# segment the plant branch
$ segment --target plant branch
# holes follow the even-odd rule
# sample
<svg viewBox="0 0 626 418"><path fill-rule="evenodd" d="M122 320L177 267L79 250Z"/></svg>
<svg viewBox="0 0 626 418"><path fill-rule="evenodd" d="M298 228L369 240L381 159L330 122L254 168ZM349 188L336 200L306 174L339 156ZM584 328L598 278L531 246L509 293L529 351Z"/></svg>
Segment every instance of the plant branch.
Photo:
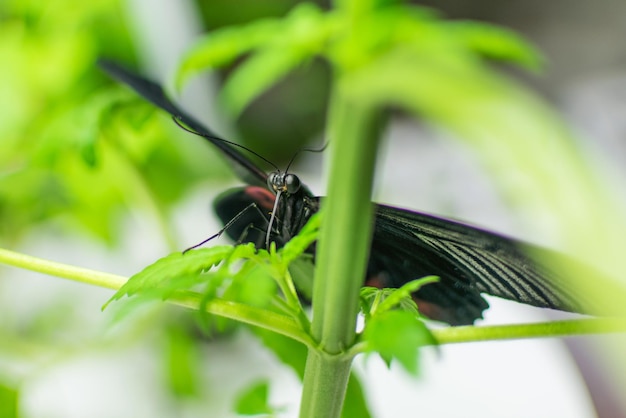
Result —
<svg viewBox="0 0 626 418"><path fill-rule="evenodd" d="M529 338L574 336L575 335L626 332L626 318L586 318L580 319L545 322L491 326L466 326L432 330L433 335L439 344L452 344L459 343Z"/></svg>
<svg viewBox="0 0 626 418"><path fill-rule="evenodd" d="M551 338L593 334L626 333L626 318L584 318L578 319L533 323L499 325L491 326L461 326L430 330L435 340L434 345L454 344L463 343L538 338ZM354 356L367 351L367 343L361 341L350 348L346 355Z"/></svg>
<svg viewBox="0 0 626 418"><path fill-rule="evenodd" d="M52 261L0 248L0 262L8 265L62 278L106 288L117 290L127 281L127 277L97 271Z"/></svg>
<svg viewBox="0 0 626 418"><path fill-rule="evenodd" d="M313 340L299 325L292 317L234 302L218 299L214 299L205 305L206 312L279 333L302 343L310 347L314 346ZM43 259L15 252L0 248L0 263L41 273L114 290L119 289L128 279L122 276L97 271ZM166 301L175 305L192 309L198 310L202 296L193 292L179 292Z"/></svg>
<svg viewBox="0 0 626 418"><path fill-rule="evenodd" d="M549 337L559 337L581 335L626 332L626 318L585 318L579 319L547 322L475 327L477 326L453 327L431 330L438 344L454 344L472 342ZM15 252L0 248L0 262L12 266L110 289L117 290L127 281L126 277L101 272L51 261ZM287 316L233 302L217 299L206 304L207 312L273 331L294 339L310 347L316 346L310 336L303 332L294 319ZM180 292L167 301L179 306L197 310L201 296L192 292ZM365 350L365 343L358 343L342 354L341 358L350 358Z"/></svg>

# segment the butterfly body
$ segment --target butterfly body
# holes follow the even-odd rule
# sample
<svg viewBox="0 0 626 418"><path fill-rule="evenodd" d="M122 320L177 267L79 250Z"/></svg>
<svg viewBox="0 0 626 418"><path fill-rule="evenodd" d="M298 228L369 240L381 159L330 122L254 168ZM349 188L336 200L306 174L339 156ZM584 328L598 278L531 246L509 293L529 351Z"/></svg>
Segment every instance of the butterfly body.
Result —
<svg viewBox="0 0 626 418"><path fill-rule="evenodd" d="M274 210L276 196L268 190L257 186L247 186L226 191L215 199L213 206L217 215L224 224L228 224L236 215L243 213L225 232L236 242L253 242L257 248L265 248L266 233L270 224L271 214ZM282 194L275 211L277 219L271 227L271 241L276 243L277 247L281 247L300 231L313 214L319 210L319 199L313 196L306 187L293 194Z"/></svg>
<svg viewBox="0 0 626 418"><path fill-rule="evenodd" d="M575 296L562 278L529 256L528 252L550 254L551 252L477 227L423 213L382 205L376 205L373 235L365 283L381 287L398 287L409 281L428 275L439 275L440 281L426 285L413 294L421 313L430 318L454 325L468 325L480 318L488 305L480 293L484 293L535 306L578 312L584 311ZM265 248L271 241L280 247L297 234L312 215L319 210L320 200L291 173L276 172L268 174L239 152L233 143L221 139L174 104L166 97L160 86L114 63L102 60L99 65L113 77L127 84L152 103L169 113L218 148L231 162L235 171L249 186L225 192L215 200L214 207L218 216L228 227L225 232L234 240L240 242L252 242L259 248ZM314 254L315 245L308 250Z"/></svg>

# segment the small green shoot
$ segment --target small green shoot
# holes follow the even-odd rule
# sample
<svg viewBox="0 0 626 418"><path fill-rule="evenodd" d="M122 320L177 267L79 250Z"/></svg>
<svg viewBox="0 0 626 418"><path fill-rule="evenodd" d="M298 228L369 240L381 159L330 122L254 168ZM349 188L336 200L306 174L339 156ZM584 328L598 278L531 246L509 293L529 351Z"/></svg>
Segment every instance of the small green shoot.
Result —
<svg viewBox="0 0 626 418"><path fill-rule="evenodd" d="M282 314L292 318L298 323L304 332L309 332L309 320L301 304L289 270L289 264L306 256L305 252L316 238L320 215L316 213L299 234L278 252L273 244L269 251L257 250L252 243L236 246L219 246L191 250L185 253L173 253L157 261L132 277L113 295L103 308L125 296L132 298L126 309L120 311L122 316L137 305L156 300L166 300L185 294L195 295L199 301L197 308L200 312L205 312L207 304L216 299L241 303L253 307Z"/></svg>
<svg viewBox="0 0 626 418"><path fill-rule="evenodd" d="M361 292L361 309L365 316L365 328L362 334L362 338L365 343L365 352L377 352L389 367L393 358L399 361L406 371L416 376L418 372L418 349L423 346L437 344L435 339L422 320L417 307L411 295L421 287L438 280L437 276L429 276L406 283L399 289L378 289L366 286Z"/></svg>

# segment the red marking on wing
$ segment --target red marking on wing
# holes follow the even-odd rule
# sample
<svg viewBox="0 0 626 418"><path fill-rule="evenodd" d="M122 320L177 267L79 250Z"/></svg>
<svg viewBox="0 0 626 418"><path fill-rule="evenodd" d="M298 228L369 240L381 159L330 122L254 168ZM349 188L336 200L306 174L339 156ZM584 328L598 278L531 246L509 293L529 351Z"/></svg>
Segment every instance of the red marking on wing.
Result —
<svg viewBox="0 0 626 418"><path fill-rule="evenodd" d="M381 277L381 275L375 275L367 278L364 284L364 286L374 287L379 289L383 289L385 286L384 287L385 280L385 276Z"/></svg>
<svg viewBox="0 0 626 418"><path fill-rule="evenodd" d="M256 186L248 186L245 190L246 195L247 195L261 208L268 211L272 211L274 206L275 200L275 195L270 191L264 188Z"/></svg>

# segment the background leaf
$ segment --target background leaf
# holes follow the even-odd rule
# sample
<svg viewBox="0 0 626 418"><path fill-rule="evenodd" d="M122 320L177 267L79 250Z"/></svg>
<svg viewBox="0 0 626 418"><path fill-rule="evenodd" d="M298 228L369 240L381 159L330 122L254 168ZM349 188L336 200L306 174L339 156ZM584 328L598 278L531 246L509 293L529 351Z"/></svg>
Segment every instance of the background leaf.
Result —
<svg viewBox="0 0 626 418"><path fill-rule="evenodd" d="M238 414L247 415L253 415L268 414L272 413L274 409L269 404L269 383L266 381L261 381L253 384L240 394L239 398L236 401L235 410Z"/></svg>
<svg viewBox="0 0 626 418"><path fill-rule="evenodd" d="M422 321L418 320L413 313L395 310L373 316L368 322L363 335L366 342L368 351L376 351L387 364L391 364L392 359L398 360L405 370L416 376L418 372L418 349L424 345L431 344L434 339Z"/></svg>

